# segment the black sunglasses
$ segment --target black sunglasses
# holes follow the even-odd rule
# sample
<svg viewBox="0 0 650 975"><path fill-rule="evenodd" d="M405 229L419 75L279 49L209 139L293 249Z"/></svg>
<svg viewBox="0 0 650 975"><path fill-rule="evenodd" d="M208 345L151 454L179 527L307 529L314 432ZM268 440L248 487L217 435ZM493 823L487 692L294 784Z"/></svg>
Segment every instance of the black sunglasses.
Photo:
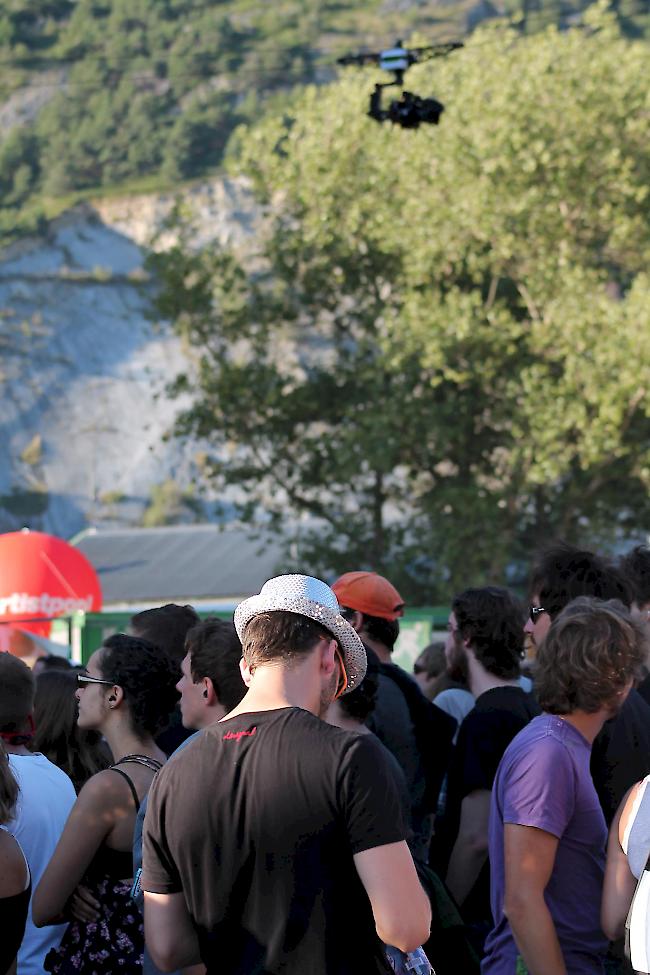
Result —
<svg viewBox="0 0 650 975"><path fill-rule="evenodd" d="M114 682L109 680L97 678L84 674L77 674L77 681L78 685L82 687L86 685L95 683L100 684L106 684L112 686L114 685Z"/></svg>
<svg viewBox="0 0 650 975"><path fill-rule="evenodd" d="M538 616L548 611L545 608L531 605L529 608L529 618L532 623L536 623Z"/></svg>

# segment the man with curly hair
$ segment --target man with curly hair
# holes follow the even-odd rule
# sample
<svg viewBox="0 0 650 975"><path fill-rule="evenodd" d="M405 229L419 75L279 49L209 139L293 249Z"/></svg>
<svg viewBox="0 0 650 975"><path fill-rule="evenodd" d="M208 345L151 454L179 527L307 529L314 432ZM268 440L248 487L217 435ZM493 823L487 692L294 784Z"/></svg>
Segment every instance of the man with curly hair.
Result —
<svg viewBox="0 0 650 975"><path fill-rule="evenodd" d="M607 828L590 773L590 748L605 722L619 712L648 653L646 630L620 602L581 597L573 601L555 618L538 650L536 692L543 714L533 719L511 742L499 767L492 796L489 843L491 870L491 905L495 925L487 940L482 975L513 975L518 971L533 975L602 975L607 942L600 928L600 905L604 871Z"/></svg>
<svg viewBox="0 0 650 975"><path fill-rule="evenodd" d="M570 602L581 596L588 596L603 600L619 599L627 608L632 608L633 598L629 577L620 567L599 554L564 543L557 543L541 552L533 568L531 583L531 604L525 628L535 649L540 647L553 621ZM650 706L634 688L616 717L606 722L593 745L591 756L591 773L606 821L610 825L623 797L630 787L650 773Z"/></svg>

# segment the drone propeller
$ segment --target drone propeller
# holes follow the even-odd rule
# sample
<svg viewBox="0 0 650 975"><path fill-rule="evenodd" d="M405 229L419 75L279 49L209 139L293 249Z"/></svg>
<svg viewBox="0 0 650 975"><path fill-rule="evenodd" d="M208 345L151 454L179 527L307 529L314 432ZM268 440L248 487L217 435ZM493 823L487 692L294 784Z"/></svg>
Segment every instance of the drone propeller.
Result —
<svg viewBox="0 0 650 975"><path fill-rule="evenodd" d="M383 70L397 72L404 72L414 64L434 58L448 55L453 51L464 46L462 42L451 42L431 45L423 47L409 48L403 47L401 41L397 41L395 47L379 52L361 52L357 54L350 54L337 59L337 64L344 66L352 65L361 66L373 64L377 65Z"/></svg>

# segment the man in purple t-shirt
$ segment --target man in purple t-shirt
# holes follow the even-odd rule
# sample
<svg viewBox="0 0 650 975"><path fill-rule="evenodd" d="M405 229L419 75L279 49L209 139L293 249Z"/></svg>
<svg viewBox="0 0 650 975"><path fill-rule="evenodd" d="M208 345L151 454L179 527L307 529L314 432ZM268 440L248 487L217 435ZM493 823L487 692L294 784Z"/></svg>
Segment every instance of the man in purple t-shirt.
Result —
<svg viewBox="0 0 650 975"><path fill-rule="evenodd" d="M569 604L553 622L537 656L536 693L543 712L513 739L499 766L492 797L489 836L491 872L491 906L495 925L487 940L481 975L601 975L608 942L600 928L600 908L607 830L589 768L591 746L603 723L619 710L647 655L645 630L619 602L582 597Z"/></svg>

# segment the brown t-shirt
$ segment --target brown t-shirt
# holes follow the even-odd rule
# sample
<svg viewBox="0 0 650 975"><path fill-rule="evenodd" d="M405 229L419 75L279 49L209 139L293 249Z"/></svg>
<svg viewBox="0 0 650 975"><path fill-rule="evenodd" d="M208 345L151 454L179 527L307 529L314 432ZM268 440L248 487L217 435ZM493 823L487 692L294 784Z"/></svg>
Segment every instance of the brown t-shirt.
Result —
<svg viewBox="0 0 650 975"><path fill-rule="evenodd" d="M186 745L160 772L150 794L144 829L143 890L160 893L183 892L198 933L202 957L209 973L224 975L375 975L392 972L376 933L369 900L354 868L353 854L405 839L405 828L393 772L380 743L371 736L347 733L326 724L300 708L284 708L241 715L211 726Z"/></svg>

